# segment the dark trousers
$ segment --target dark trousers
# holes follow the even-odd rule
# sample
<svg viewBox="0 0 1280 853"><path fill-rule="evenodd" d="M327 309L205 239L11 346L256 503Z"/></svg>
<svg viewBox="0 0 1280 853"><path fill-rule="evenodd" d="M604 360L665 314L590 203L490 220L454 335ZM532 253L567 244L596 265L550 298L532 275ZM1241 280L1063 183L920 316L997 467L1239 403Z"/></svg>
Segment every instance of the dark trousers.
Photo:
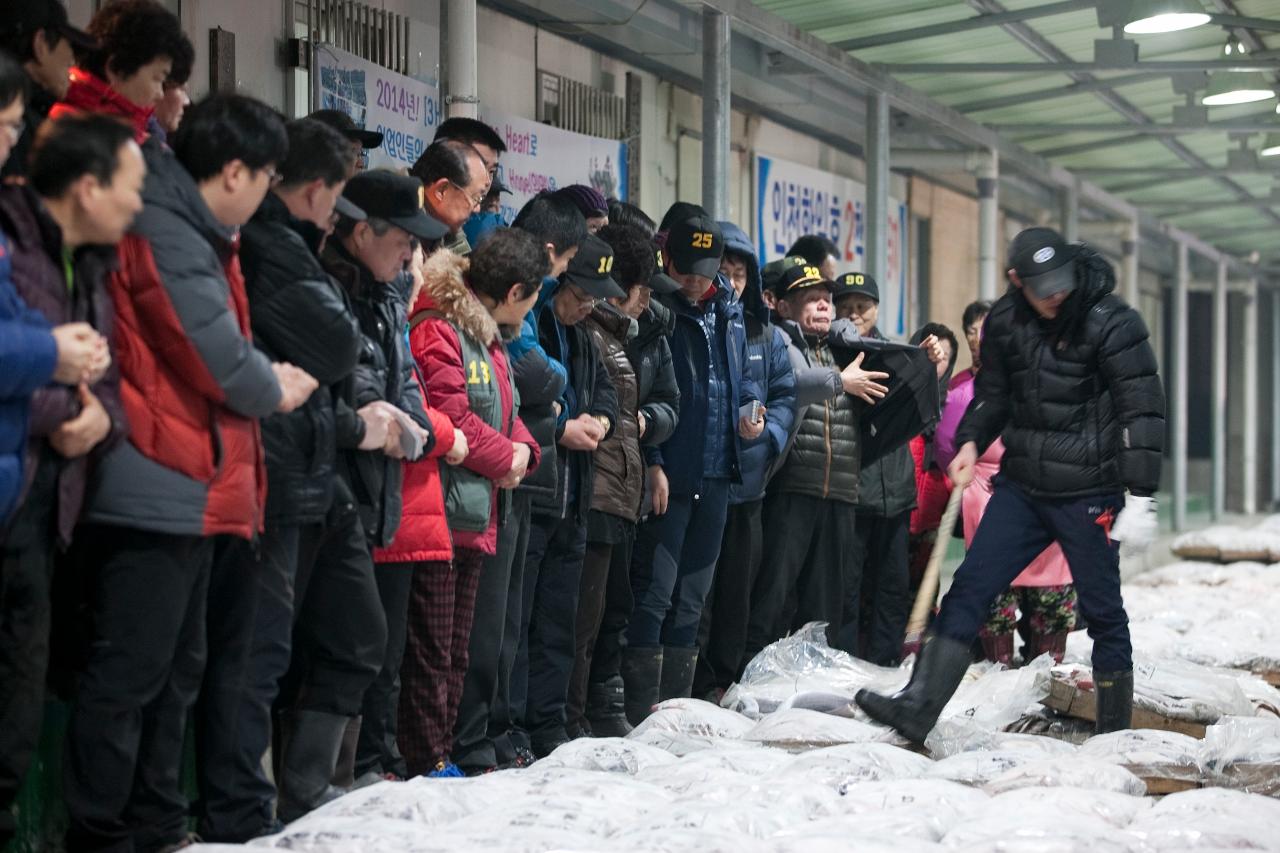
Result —
<svg viewBox="0 0 1280 853"><path fill-rule="evenodd" d="M886 516L858 513L857 518L857 545L848 565L852 577L861 576L860 590L855 594L851 583L846 586L843 622L838 639L838 646L849 653L882 666L893 666L901 661L905 631L912 603L908 559L910 510L896 515Z"/></svg>
<svg viewBox="0 0 1280 853"><path fill-rule="evenodd" d="M1055 540L1060 544L1068 562L1077 591L1079 608L1088 621L1088 633L1094 641L1092 663L1098 672L1120 672L1132 669L1132 647L1120 589L1119 544L1110 539L1110 525L1123 506L1122 493L1057 500L1033 498L1009 480L997 477L993 495L934 624L937 633L970 644L990 613L991 604L1032 560Z"/></svg>
<svg viewBox="0 0 1280 853"><path fill-rule="evenodd" d="M727 688L740 677L747 637L752 590L758 576L763 556L762 510L764 501L760 499L729 506L713 587L703 610L699 631L700 652L696 664L693 696L700 697Z"/></svg>
<svg viewBox="0 0 1280 853"><path fill-rule="evenodd" d="M454 762L464 769L487 769L513 759L505 734L511 725L508 697L511 668L516 654L522 610L523 563L529 529L530 507L528 495L517 491L512 494L511 509L505 523L498 527L497 553L486 558L481 567L469 648L469 662L465 676L454 734ZM495 738L505 745L504 755L499 757Z"/></svg>
<svg viewBox="0 0 1280 853"><path fill-rule="evenodd" d="M401 688L400 672L406 649L408 626L408 613L413 577L412 566L398 563L375 564L375 578L388 630L386 650L380 672L365 694L355 767L356 777L372 772L380 775L389 773L404 778L408 775L407 765L397 743L398 711Z"/></svg>
<svg viewBox="0 0 1280 853"><path fill-rule="evenodd" d="M634 604L631 573L637 527L631 524L625 540L613 545L606 583L604 603L594 648L591 655L588 683L600 684L614 677L620 677L622 650L625 644L625 636Z"/></svg>
<svg viewBox="0 0 1280 853"><path fill-rule="evenodd" d="M848 565L851 552L856 543L856 512L852 503L782 492L769 495L765 500L764 515L768 520L763 539L763 564L752 593L746 648L743 657L743 666L763 648L793 630L815 620L827 623L828 642L833 642L842 620L842 602L847 584L856 589L860 578L849 578Z"/></svg>
<svg viewBox="0 0 1280 853"><path fill-rule="evenodd" d="M603 640L605 655L616 659L612 673L620 671L621 635L629 616L631 595L629 572L633 532L620 542L588 542L582 566L575 626L575 658L566 701L566 722L582 727L589 681L595 673L595 653ZM613 623L606 634L603 627L610 597L614 600ZM617 523L634 532L634 525L619 519ZM619 626L617 616L623 604L627 605ZM602 673L610 666L602 664Z"/></svg>
<svg viewBox="0 0 1280 853"><path fill-rule="evenodd" d="M186 838L187 804L180 785L180 769L187 716L199 689L206 657L206 601L215 543L212 538L172 535L121 527L92 525L80 529L98 560L93 593L93 643L69 722L64 769L64 792L70 819L67 850L148 851Z"/></svg>
<svg viewBox="0 0 1280 853"><path fill-rule="evenodd" d="M685 648L695 648L702 607L712 584L727 512L729 483L727 479L704 480L699 494L670 495L667 513L641 524L631 570L635 605L627 633L628 646L664 645Z"/></svg>
<svg viewBox="0 0 1280 853"><path fill-rule="evenodd" d="M477 586L484 555L480 551L458 548L452 561L414 563L405 658L401 668L402 689L399 706L399 728L400 742L409 775L421 775L450 760L453 742L453 730L465 675Z"/></svg>
<svg viewBox="0 0 1280 853"><path fill-rule="evenodd" d="M44 708L45 681L50 649L52 555L54 538L52 526L56 464L47 471L42 468L36 475L48 488L32 489L28 499L15 515L0 548L0 849L6 844L16 828L10 809L22 784L39 740Z"/></svg>
<svg viewBox="0 0 1280 853"><path fill-rule="evenodd" d="M241 843L261 834L270 825L276 789L262 768L262 759L270 744L272 731L271 711L281 679L288 670L291 642L294 576L297 566L299 527L269 525L256 546L243 539L220 540L209 584L207 623L208 659L195 717L200 808L198 832L205 841Z"/></svg>
<svg viewBox="0 0 1280 853"><path fill-rule="evenodd" d="M380 672L386 652L387 622L379 595L371 553L358 514L346 505L337 505L323 526L305 527L301 538L295 594L293 656L278 707L284 709L317 711L349 717L360 715L365 692Z"/></svg>
<svg viewBox="0 0 1280 853"><path fill-rule="evenodd" d="M579 586L585 549L585 527L579 523L575 509L571 505L567 518L559 520L543 516L533 516L526 551L523 602L527 618L524 644L518 653L512 676L511 703L516 724L511 740L517 746L548 745L565 738L565 706L575 653L575 623Z"/></svg>

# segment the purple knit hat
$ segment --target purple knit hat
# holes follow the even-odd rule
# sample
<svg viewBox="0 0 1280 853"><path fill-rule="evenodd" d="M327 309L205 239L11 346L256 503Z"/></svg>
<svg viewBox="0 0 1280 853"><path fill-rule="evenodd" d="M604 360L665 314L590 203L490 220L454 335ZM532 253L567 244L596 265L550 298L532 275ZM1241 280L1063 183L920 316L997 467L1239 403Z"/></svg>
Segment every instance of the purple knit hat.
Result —
<svg viewBox="0 0 1280 853"><path fill-rule="evenodd" d="M568 199L581 211L584 217L607 215L608 211L608 203L604 196L597 190L587 185L579 184L573 184L561 188L555 191L555 195Z"/></svg>

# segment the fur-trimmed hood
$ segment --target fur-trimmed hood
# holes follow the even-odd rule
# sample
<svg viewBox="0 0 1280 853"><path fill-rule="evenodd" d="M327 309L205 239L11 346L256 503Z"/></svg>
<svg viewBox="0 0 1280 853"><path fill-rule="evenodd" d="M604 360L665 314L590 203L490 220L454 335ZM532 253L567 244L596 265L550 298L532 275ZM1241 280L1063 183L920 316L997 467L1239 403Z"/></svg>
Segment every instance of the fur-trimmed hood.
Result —
<svg viewBox="0 0 1280 853"><path fill-rule="evenodd" d="M469 260L446 249L439 249L428 258L423 268L424 285L418 299L411 312L411 316L423 311L436 311L452 325L484 346L503 339L498 325L467 284L465 277L469 269Z"/></svg>

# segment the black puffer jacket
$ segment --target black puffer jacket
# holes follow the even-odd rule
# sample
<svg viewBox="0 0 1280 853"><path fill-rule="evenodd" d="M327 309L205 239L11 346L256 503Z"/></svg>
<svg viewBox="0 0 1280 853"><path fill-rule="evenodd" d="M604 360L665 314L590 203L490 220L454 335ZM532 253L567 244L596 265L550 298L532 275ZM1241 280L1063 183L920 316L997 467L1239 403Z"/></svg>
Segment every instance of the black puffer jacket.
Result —
<svg viewBox="0 0 1280 853"><path fill-rule="evenodd" d="M853 396L842 392L832 398L797 409L795 425L789 447L769 485L770 491L793 493L850 503L857 502L859 491L860 459L860 414L862 406ZM799 326L792 321L782 321L779 327L792 338L793 356L803 357L803 367L835 367L836 363L828 339L802 335Z"/></svg>
<svg viewBox="0 0 1280 853"><path fill-rule="evenodd" d="M648 426L642 440L646 465L657 463L651 454L656 455L658 447L672 435L678 423L680 408L680 392L676 381L669 340L675 329L675 317L663 304L652 302L638 321L639 331L635 338L628 342L625 349L637 377L637 395Z"/></svg>
<svg viewBox="0 0 1280 853"><path fill-rule="evenodd" d="M532 495L534 499L554 500L559 479L555 449L558 417L553 405L562 399L566 384L564 376L553 368L541 351L532 348L517 359L508 354L517 391L520 398L519 417L541 448L540 460L535 470L526 476L517 490Z"/></svg>
<svg viewBox="0 0 1280 853"><path fill-rule="evenodd" d="M337 240L330 239L322 257L323 266L347 292L362 334L361 352L352 379L350 408L356 410L376 400L383 400L405 412L429 434L424 454L435 444L430 422L425 413L420 389L413 362L407 353L406 306L410 284L404 275L389 283L375 282L369 271L346 251ZM387 456L383 452L348 449L341 454L340 472L344 475L354 497L370 544L376 547L389 547L398 529L402 506L403 467L401 461Z"/></svg>
<svg viewBox="0 0 1280 853"><path fill-rule="evenodd" d="M916 507L916 489L914 460L908 444L904 444L878 458L863 464L861 472L857 509L860 513L885 517L893 517ZM888 340L874 326L867 337L873 340Z"/></svg>
<svg viewBox="0 0 1280 853"><path fill-rule="evenodd" d="M255 345L274 361L290 362L314 376L321 386L304 405L287 414L274 414L261 420L268 474L267 520L281 524L310 524L322 522L332 502L337 452L333 386L354 371L362 345L360 330L341 289L323 269L316 254L322 235L316 227L292 217L284 203L274 193L270 193L241 234L241 260L246 282Z"/></svg>
<svg viewBox="0 0 1280 853"><path fill-rule="evenodd" d="M1115 283L1112 267L1087 248L1079 264L1079 286L1063 306L1058 321L1045 321L1037 315L1019 290L1011 290L996 303L986 321L975 397L957 431L957 447L972 440L982 453L996 437L1003 437L1006 449L1000 472L1032 495L1056 499L1128 491L1146 497L1158 489L1165 431L1165 397L1142 316L1112 293Z"/></svg>

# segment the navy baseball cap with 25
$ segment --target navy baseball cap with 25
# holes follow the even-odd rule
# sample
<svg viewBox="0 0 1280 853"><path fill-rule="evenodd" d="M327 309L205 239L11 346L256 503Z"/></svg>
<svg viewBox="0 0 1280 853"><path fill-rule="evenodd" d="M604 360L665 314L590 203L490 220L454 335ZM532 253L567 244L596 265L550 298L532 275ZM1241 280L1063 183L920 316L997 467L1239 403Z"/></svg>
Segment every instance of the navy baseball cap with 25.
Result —
<svg viewBox="0 0 1280 853"><path fill-rule="evenodd" d="M717 222L709 217L698 215L672 225L668 232L664 250L677 273L714 279L719 271L724 249L723 233Z"/></svg>
<svg viewBox="0 0 1280 853"><path fill-rule="evenodd" d="M1078 252L1078 247L1065 241L1061 235L1053 229L1042 227L1033 227L1020 232L1010 244L1008 255L1009 267L1013 269L1022 283L1037 298L1044 299L1061 292L1073 290L1076 286L1076 266L1074 262Z"/></svg>

